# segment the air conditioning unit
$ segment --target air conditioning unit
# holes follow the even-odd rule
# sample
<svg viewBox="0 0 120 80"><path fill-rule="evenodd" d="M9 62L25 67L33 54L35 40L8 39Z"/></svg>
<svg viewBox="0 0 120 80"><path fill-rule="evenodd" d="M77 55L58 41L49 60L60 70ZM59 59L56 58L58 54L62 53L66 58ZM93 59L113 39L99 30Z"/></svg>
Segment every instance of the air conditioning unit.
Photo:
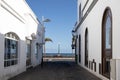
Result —
<svg viewBox="0 0 120 80"><path fill-rule="evenodd" d="M111 69L110 74L110 80L120 80L120 59L111 59L110 62Z"/></svg>

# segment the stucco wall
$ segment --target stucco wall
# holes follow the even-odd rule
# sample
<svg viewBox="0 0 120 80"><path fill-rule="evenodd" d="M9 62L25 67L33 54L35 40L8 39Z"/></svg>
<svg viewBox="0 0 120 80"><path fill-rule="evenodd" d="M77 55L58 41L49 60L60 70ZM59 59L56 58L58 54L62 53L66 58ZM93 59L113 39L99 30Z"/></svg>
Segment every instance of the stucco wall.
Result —
<svg viewBox="0 0 120 80"><path fill-rule="evenodd" d="M18 36L19 34L20 39L25 40L26 33L25 32L25 23L24 23L19 20L14 16L9 13L11 12L9 12L3 8L1 8L1 12L0 15L3 15L1 16L0 16L0 20L1 24L0 22L1 27L0 32L4 34L8 33L9 32L13 32L17 34ZM18 30L18 28L19 28L19 29Z"/></svg>
<svg viewBox="0 0 120 80"><path fill-rule="evenodd" d="M1 43L0 50L0 80L5 80L18 74L25 71L26 69L26 45L27 47L26 39L30 39L32 42L32 48L31 52L32 66L35 66L41 63L42 55L42 53L43 49L41 44L43 43L44 34L44 30L42 26L43 25L38 23L40 23L37 19L35 15L25 1L26 0L17 0L19 1L13 0L0 0L0 18L0 45ZM4 44L5 34L9 32L12 32L18 34L16 35L20 38L18 42L18 63L19 64L8 67L4 67ZM39 47L40 45L38 52L38 59L36 59L35 50L36 43L39 43ZM30 35L34 33L35 38L33 39Z"/></svg>
<svg viewBox="0 0 120 80"><path fill-rule="evenodd" d="M84 57L85 51L85 29L88 28L88 56L90 57L88 57L91 62L94 58L96 62L96 71L95 73L99 75L99 63L101 63L101 57L102 51L101 53L102 42L101 44L102 36L101 34L102 30L102 21L104 12L107 7L109 7L111 9L112 15L112 58L115 59L120 59L120 53L119 55L120 51L119 48L120 42L119 44L120 39L119 37L120 31L119 31L120 29L119 24L120 18L119 13L120 15L120 10L119 5L120 1L118 0L113 1L113 0L108 1L106 0L98 0L98 2L96 4L87 16L83 22L77 30L76 32L81 35L81 62L82 60L81 64L84 68L84 59L85 55ZM79 5L81 1L81 4L85 4L84 2L87 0L78 0L79 4L78 2ZM86 12L88 8L87 6L84 12ZM91 1L93 0L88 0Z"/></svg>
<svg viewBox="0 0 120 80"><path fill-rule="evenodd" d="M4 49L1 45L0 47L0 80L4 80L4 57L2 56L4 56L3 52L4 54ZM0 44L3 45L4 45L4 37L0 32Z"/></svg>

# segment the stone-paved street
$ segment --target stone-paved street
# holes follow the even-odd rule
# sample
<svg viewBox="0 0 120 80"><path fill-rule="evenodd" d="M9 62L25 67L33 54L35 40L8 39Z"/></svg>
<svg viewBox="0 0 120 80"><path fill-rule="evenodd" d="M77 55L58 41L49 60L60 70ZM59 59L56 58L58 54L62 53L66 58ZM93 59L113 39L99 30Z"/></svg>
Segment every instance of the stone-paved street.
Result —
<svg viewBox="0 0 120 80"><path fill-rule="evenodd" d="M58 62L45 62L43 63L43 67L39 66L38 66L35 68L28 69L27 71L13 78L9 79L10 80L102 80L93 75L89 72L81 67L77 65L73 62L66 62L68 61L64 62L60 61Z"/></svg>

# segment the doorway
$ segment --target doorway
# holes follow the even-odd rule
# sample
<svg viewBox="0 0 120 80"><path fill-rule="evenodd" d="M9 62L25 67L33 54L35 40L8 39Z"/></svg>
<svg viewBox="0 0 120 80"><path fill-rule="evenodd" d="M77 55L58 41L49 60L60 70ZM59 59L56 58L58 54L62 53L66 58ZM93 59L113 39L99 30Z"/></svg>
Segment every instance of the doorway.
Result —
<svg viewBox="0 0 120 80"><path fill-rule="evenodd" d="M85 32L85 66L88 67L88 29L86 29Z"/></svg>
<svg viewBox="0 0 120 80"><path fill-rule="evenodd" d="M104 13L103 17L102 26L102 74L107 77L110 78L110 60L112 57L112 16L111 12L109 8L107 8Z"/></svg>
<svg viewBox="0 0 120 80"><path fill-rule="evenodd" d="M31 67L31 40L26 40L27 46L27 51L26 64L27 68Z"/></svg>
<svg viewBox="0 0 120 80"><path fill-rule="evenodd" d="M81 63L81 35L79 35L79 63Z"/></svg>

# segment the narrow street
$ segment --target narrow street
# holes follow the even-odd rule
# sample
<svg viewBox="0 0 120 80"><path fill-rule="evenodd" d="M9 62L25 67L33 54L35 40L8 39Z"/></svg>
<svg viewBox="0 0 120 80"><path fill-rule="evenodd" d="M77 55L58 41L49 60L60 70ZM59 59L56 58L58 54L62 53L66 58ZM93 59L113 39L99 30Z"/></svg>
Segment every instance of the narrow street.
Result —
<svg viewBox="0 0 120 80"><path fill-rule="evenodd" d="M9 79L10 80L102 80L98 78L86 70L81 67L77 65L73 62L69 62L65 61L67 62L59 61L55 61L57 62L44 62L42 67L40 66L35 67L37 68L31 68L29 69L25 72L13 78Z"/></svg>

